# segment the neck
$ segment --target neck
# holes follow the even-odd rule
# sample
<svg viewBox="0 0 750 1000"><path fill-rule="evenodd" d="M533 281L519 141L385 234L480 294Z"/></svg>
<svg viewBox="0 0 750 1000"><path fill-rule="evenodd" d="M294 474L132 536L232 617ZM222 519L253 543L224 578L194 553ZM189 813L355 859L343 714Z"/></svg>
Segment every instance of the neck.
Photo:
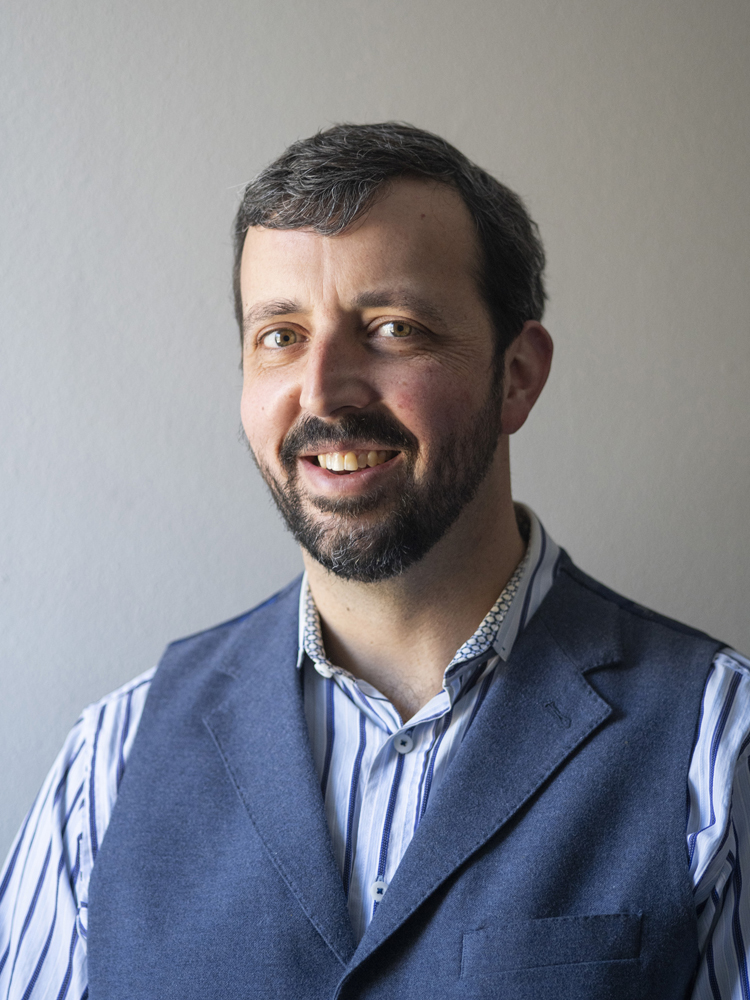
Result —
<svg viewBox="0 0 750 1000"><path fill-rule="evenodd" d="M524 544L516 524L506 463L499 475L490 475L472 502L451 529L421 561L399 576L376 584L342 580L304 554L310 588L321 618L324 642L329 660L380 690L393 704L406 722L441 689L445 670L458 648L475 632L524 555Z"/></svg>

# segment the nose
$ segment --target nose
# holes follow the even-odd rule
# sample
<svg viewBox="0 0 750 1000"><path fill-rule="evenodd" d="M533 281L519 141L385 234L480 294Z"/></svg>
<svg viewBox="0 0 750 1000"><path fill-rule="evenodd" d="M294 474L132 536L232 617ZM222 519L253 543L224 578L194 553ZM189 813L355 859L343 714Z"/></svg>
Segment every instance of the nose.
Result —
<svg viewBox="0 0 750 1000"><path fill-rule="evenodd" d="M301 377L300 396L300 407L309 413L322 419L334 417L369 406L376 402L379 395L373 381L373 364L366 346L352 331L342 326L318 331L309 342Z"/></svg>

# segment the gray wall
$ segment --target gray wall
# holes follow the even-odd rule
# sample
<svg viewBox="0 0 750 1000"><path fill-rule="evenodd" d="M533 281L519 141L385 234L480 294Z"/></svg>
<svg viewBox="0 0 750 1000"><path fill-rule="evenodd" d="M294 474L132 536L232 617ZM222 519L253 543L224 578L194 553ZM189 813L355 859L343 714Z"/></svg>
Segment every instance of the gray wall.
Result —
<svg viewBox="0 0 750 1000"><path fill-rule="evenodd" d="M240 185L291 141L335 121L401 118L440 132L522 194L538 221L549 252L549 325L559 348L551 381L531 420L514 442L515 487L584 568L633 597L750 650L749 441L750 7L745 0L462 0L182 0L58 0L5 0L0 9L0 432L0 712L0 854L4 851L80 707L152 665L167 641L238 613L286 581L300 566L238 438L240 377L230 298L230 225Z"/></svg>

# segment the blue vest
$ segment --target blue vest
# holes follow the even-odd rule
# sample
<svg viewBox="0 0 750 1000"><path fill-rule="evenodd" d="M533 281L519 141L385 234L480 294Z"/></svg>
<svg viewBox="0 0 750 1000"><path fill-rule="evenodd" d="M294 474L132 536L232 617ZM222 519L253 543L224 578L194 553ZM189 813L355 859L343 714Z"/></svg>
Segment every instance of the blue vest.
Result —
<svg viewBox="0 0 750 1000"><path fill-rule="evenodd" d="M686 854L686 778L706 676L720 644L632 604L588 579L566 559L555 584L520 638L437 791L360 945L353 938L340 876L333 855L308 739L296 659L299 580L252 613L169 647L154 678L109 827L98 854L90 886L88 952L90 1000L330 1000L334 998L502 998L508 1000L676 1000L688 997L698 961L695 910Z"/></svg>

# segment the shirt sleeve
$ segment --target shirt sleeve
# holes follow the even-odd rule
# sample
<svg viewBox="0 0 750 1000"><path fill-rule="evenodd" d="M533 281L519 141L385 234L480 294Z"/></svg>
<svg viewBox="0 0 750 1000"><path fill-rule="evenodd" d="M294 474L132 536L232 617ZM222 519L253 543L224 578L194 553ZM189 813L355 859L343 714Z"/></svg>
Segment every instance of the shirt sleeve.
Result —
<svg viewBox="0 0 750 1000"><path fill-rule="evenodd" d="M85 712L73 728L45 781L12 847L0 880L0 996L5 1000L26 1000L33 995L59 999L70 996L80 1000L86 988L85 949L85 923L80 916L80 902L77 891L81 881L81 863L86 805L86 782L90 764L91 747L87 735L87 718Z"/></svg>
<svg viewBox="0 0 750 1000"><path fill-rule="evenodd" d="M94 705L88 707L71 731L13 845L0 877L0 999L5 1000L29 1000L33 997L48 1000L85 1000L88 995L87 949L86 945L88 890L91 872L111 815L153 675L152 669Z"/></svg>
<svg viewBox="0 0 750 1000"><path fill-rule="evenodd" d="M734 651L724 650L716 656L706 685L698 734L689 772L688 789L688 851L695 894L700 954L700 966L691 1000L747 1000L750 996L749 970L750 966L750 661Z"/></svg>

